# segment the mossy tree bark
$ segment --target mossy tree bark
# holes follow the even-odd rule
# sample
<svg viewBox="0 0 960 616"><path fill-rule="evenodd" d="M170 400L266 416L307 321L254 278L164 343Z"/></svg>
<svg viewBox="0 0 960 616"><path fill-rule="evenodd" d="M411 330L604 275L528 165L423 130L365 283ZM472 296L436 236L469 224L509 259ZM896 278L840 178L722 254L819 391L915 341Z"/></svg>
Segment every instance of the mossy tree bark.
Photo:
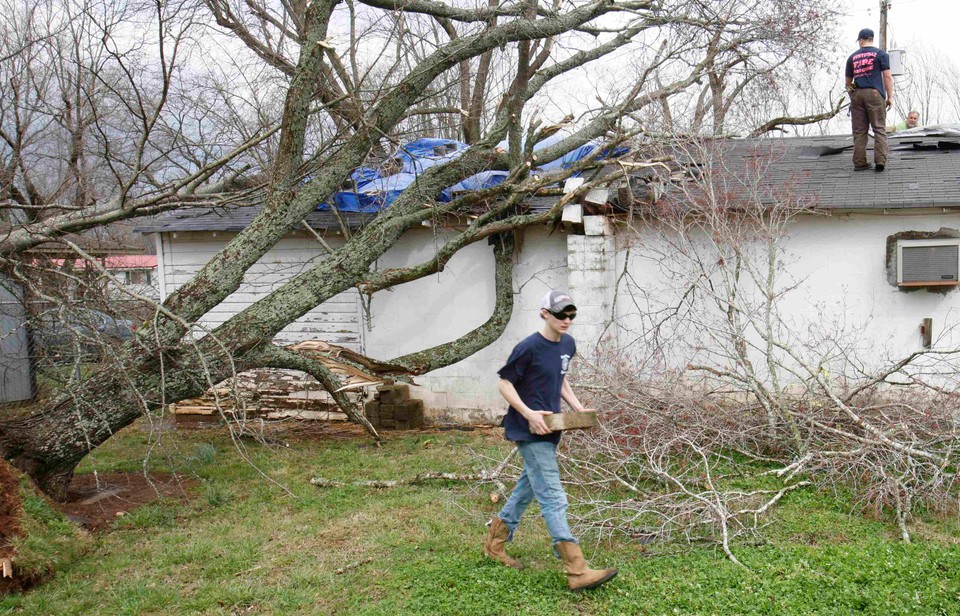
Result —
<svg viewBox="0 0 960 616"><path fill-rule="evenodd" d="M556 159L579 145L617 131L623 117L686 88L702 77L703 65L691 62L689 72L650 92L646 78L667 60L660 56L624 97L604 106L592 119L561 142L538 152L535 166L531 146L545 135L531 128L526 131L526 146L520 147L527 106L549 81L620 49L646 30L671 23L655 0L590 0L562 5L530 1L505 4L491 0L483 8L465 9L432 0L361 0L364 5L396 14L425 15L443 22L446 30L463 29L414 65L405 76L380 85L381 96L360 106L360 84L349 84L349 75L332 48L331 25L340 0L321 0L301 4L281 36L299 52L295 63L276 54L281 46L260 46L250 39L254 31L221 0L204 0L216 19L269 64L278 67L288 79L279 134L258 216L207 263L200 272L157 307L156 319L119 353L116 364L71 388L31 417L0 421L0 456L31 476L48 494L62 499L76 465L100 444L147 412L203 392L206 388L243 370L269 366L295 367L314 375L356 421L365 422L341 393L338 379L318 362L272 345L273 336L290 323L337 294L355 287L368 294L437 272L464 246L496 235L496 307L488 322L458 340L392 360L415 375L460 361L498 338L512 313L512 272L513 234L519 229L557 217L564 202L591 188L590 182L562 199L548 212L534 214L522 210L524 198L591 165L591 160L550 176L530 176L530 168ZM479 65L474 89L461 88L467 133L472 147L455 162L431 168L372 222L350 236L342 247L196 341L191 335L192 326L239 288L247 271L315 208L337 191L350 174L399 132L398 127L441 77L455 70L468 75L472 61ZM424 222L467 214L473 221L422 264L401 270L375 271L375 263L406 231ZM116 210L98 217L69 213L11 232L0 238L0 260L71 232L152 211L123 200ZM507 96L485 128L480 121L489 84L490 56L515 43L521 52ZM434 199L442 189L488 168L510 171L504 184L441 204ZM548 62L555 38L568 32L597 36L596 45ZM341 132L317 146L310 122L319 109ZM619 13L626 25L615 33L593 25L597 17ZM269 13L253 14L267 30L278 24ZM506 153L496 147L507 136L513 147ZM694 23L687 14L677 16L676 24ZM332 78L342 79L341 85L317 83Z"/></svg>
<svg viewBox="0 0 960 616"><path fill-rule="evenodd" d="M164 302L152 327L143 328L110 368L88 378L32 416L0 422L0 456L31 476L46 493L62 500L77 464L90 452L139 417L166 404L198 395L215 383L246 369L269 366L295 367L315 375L331 393L341 386L337 378L317 363L271 344L274 335L289 323L331 297L377 277L370 267L410 228L426 220L497 203L517 203L512 193L521 187L526 195L532 187L524 183L526 168L522 163L508 185L462 198L452 203L435 203L434 195L461 179L488 168L508 168L510 162L495 146L517 120L501 117L456 164L433 168L419 177L417 185L322 263L298 276L267 297L250 306L197 342L189 337L190 326L240 287L245 272L314 208L316 203L326 200L405 115L439 74L510 42L541 39L569 31L620 7L606 0L594 0L564 12L546 12L538 19L520 19L500 24L484 16L489 26L475 34L454 39L425 59L366 112L359 129L350 134L321 161L309 182L302 183L306 134L317 92L316 83L328 70L328 28L337 0L324 0L307 5L298 62L290 77L282 118L282 130L263 207L256 219L221 251L195 276ZM463 339L401 359L411 372L421 373L466 357L495 339L508 321L512 305L510 273L511 243L507 238L497 248L497 309L489 322ZM450 258L446 254L430 265L404 275L407 280L418 278ZM365 423L346 397L336 392L335 398L355 420ZM614 50L609 44L598 53L580 56L584 62ZM528 100L535 91L514 91L515 101ZM467 237L473 242L487 235L475 226ZM512 228L486 217L482 220L497 223L496 232ZM520 227L532 221L520 217L513 226ZM577 66L569 61L554 75Z"/></svg>

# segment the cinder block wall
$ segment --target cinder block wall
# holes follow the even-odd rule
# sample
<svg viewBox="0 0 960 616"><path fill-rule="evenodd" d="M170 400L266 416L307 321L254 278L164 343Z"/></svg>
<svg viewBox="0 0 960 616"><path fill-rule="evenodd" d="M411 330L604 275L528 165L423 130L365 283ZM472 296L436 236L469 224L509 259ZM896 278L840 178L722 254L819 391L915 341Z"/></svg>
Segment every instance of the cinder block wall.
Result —
<svg viewBox="0 0 960 616"><path fill-rule="evenodd" d="M578 353L582 356L591 356L603 338L608 342L615 342L617 328L609 326L611 322L616 288L616 251L613 234L613 228L603 216L584 216L584 235L571 234L567 236L568 291L576 303L578 311L575 327L570 331L577 341Z"/></svg>

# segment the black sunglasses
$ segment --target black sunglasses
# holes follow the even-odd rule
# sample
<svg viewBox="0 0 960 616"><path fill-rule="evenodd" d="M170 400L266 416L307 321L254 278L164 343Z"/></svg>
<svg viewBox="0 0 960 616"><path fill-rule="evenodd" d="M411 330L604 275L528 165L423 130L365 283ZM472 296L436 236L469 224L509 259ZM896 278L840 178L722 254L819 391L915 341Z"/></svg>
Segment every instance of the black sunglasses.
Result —
<svg viewBox="0 0 960 616"><path fill-rule="evenodd" d="M568 312L562 311L558 312L548 311L552 316L558 320L564 320L568 318L572 321L576 318L577 314L576 312Z"/></svg>

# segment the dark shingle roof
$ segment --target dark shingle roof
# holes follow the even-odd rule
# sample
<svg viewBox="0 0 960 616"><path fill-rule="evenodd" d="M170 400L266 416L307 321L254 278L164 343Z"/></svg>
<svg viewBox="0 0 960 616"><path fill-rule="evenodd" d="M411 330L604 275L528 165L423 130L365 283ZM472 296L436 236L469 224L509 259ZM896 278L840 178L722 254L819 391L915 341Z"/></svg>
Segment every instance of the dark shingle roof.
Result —
<svg viewBox="0 0 960 616"><path fill-rule="evenodd" d="M724 166L733 176L761 166L764 185L777 188L789 186L794 193L815 202L817 207L825 209L891 209L937 207L960 207L960 137L948 135L893 135L888 138L890 152L884 173L854 171L852 160L853 137L847 135L773 139L735 139L716 142L715 146L722 153ZM143 233L185 231L240 231L248 226L259 211L259 206L195 208L167 212L139 222L135 230ZM313 211L306 218L309 225L318 230L339 228L339 223L330 211ZM343 212L342 216L351 229L359 228L374 218L376 214ZM525 204L533 210L545 210L552 206L558 197L531 197ZM677 158L686 158L688 164L704 154L692 154L688 151ZM873 160L872 138L868 146L868 160Z"/></svg>
<svg viewBox="0 0 960 616"><path fill-rule="evenodd" d="M259 212L260 206L226 206L214 208L204 207L170 211L139 221L134 230L143 233L202 231L214 231L239 232L246 228ZM339 229L340 225L334 214L329 211L313 211L306 218L307 223L316 230ZM352 231L360 228L375 218L376 213L341 212L341 216ZM524 204L532 211L544 211L551 208L559 197L538 197L530 197Z"/></svg>
<svg viewBox="0 0 960 616"><path fill-rule="evenodd" d="M888 136L889 153L885 172L854 171L852 160L853 136L834 136L756 140L730 140L723 143L725 165L734 175L754 160L763 168L763 180L766 185L780 187L789 186L796 194L815 199L818 207L825 209L891 209L960 206L960 137L939 135ZM873 139L868 144L868 161L873 161Z"/></svg>
<svg viewBox="0 0 960 616"><path fill-rule="evenodd" d="M246 228L259 212L260 206L246 206L242 207L226 206L214 208L190 208L166 212L140 221L134 229L139 232L146 233L186 231L216 231L239 232ZM333 213L326 211L313 211L306 218L307 223L314 229L339 229L340 225ZM344 212L340 214L351 230L356 230L374 218L376 214Z"/></svg>

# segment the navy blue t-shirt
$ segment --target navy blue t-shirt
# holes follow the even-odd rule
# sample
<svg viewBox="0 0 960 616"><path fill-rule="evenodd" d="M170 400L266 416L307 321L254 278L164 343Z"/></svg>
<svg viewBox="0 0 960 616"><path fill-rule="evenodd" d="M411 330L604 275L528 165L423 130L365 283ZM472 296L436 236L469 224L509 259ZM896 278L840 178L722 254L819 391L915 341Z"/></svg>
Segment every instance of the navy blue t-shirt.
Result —
<svg viewBox="0 0 960 616"><path fill-rule="evenodd" d="M552 342L538 332L529 336L516 345L506 363L497 373L513 384L520 398L530 409L557 412L561 412L561 389L572 358L576 352L576 343L570 335L563 334L558 342ZM506 438L511 441L545 441L559 443L561 432L553 432L546 435L538 435L530 432L528 421L511 405L503 422Z"/></svg>
<svg viewBox="0 0 960 616"><path fill-rule="evenodd" d="M847 59L845 76L851 78L858 89L871 88L878 90L882 96L886 98L882 75L882 71L890 69L890 63L888 53L876 47L868 46L856 51Z"/></svg>

